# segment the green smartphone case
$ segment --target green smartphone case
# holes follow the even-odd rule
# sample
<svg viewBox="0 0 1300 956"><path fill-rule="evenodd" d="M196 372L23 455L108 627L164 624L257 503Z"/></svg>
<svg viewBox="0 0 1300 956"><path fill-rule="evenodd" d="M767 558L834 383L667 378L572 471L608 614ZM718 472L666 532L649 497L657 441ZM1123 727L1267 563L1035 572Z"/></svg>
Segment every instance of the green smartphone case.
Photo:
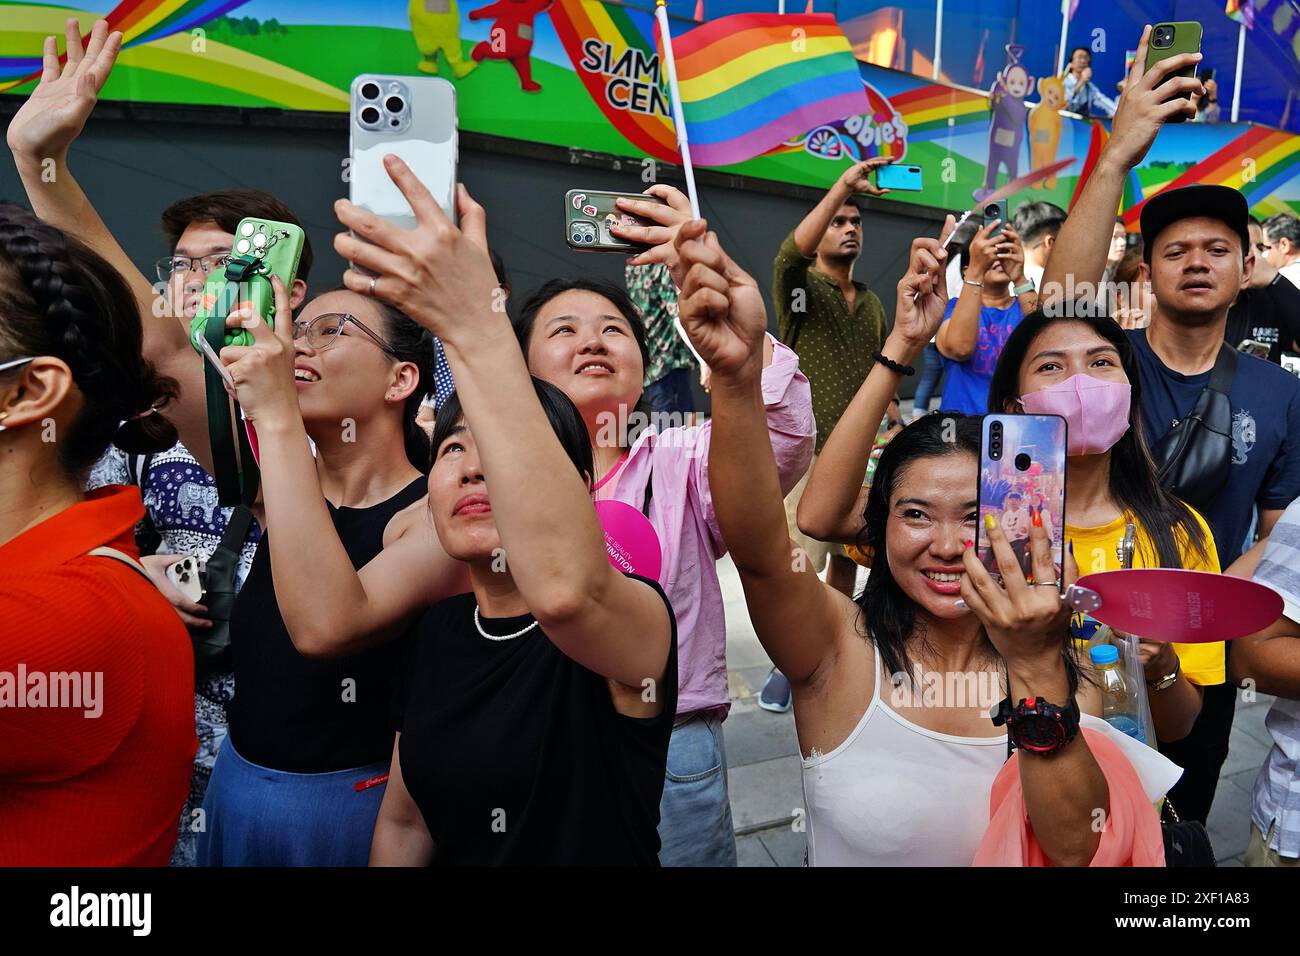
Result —
<svg viewBox="0 0 1300 956"><path fill-rule="evenodd" d="M1200 52L1202 37L1202 25L1195 21L1176 21L1156 24L1152 29L1145 61L1144 72L1160 61L1180 54ZM1158 30L1168 27L1174 30L1171 45L1157 49L1153 44ZM1196 76L1196 65L1193 64L1167 77L1162 84L1175 76L1192 78ZM1180 113L1166 122L1184 122L1187 118ZM1189 99L1189 94L1180 94L1182 98Z"/></svg>
<svg viewBox="0 0 1300 956"><path fill-rule="evenodd" d="M209 318L215 315L225 316L241 306L252 309L274 327L274 292L270 280L271 275L277 275L287 288L292 288L304 243L304 231L294 224L251 218L242 219L237 227L230 260L226 266L211 273L206 281L199 309L190 324L192 343L203 336ZM252 345L252 334L244 329L227 329L224 338L224 345Z"/></svg>
<svg viewBox="0 0 1300 956"><path fill-rule="evenodd" d="M645 244L626 241L613 236L609 230L612 225L633 226L650 226L656 224L616 208L616 200L620 197L663 203L662 199L653 195L593 190L571 189L565 195L566 229L566 241L570 248L579 251L596 251L638 253L648 248Z"/></svg>
<svg viewBox="0 0 1300 956"><path fill-rule="evenodd" d="M1003 230L1009 223L1009 206L1007 200L1003 199L990 202L983 203L986 214L984 218L986 223L996 219L1000 220L999 225L988 234L990 238L1000 235ZM994 206L998 207L998 211L996 215L988 215L987 210Z"/></svg>

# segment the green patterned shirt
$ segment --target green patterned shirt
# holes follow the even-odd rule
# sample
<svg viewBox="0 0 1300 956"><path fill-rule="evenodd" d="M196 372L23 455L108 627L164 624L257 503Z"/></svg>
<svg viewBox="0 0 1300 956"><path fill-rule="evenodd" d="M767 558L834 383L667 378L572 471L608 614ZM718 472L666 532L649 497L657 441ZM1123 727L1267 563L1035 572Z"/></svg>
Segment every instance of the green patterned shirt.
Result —
<svg viewBox="0 0 1300 956"><path fill-rule="evenodd" d="M885 314L879 298L862 283L853 282L857 291L851 312L837 282L815 268L816 258L800 255L792 232L783 242L774 263L772 295L777 313L781 341L798 354L800 369L810 382L817 428L816 451L820 452L832 429L853 398L874 364L873 355L881 349L886 332Z"/></svg>
<svg viewBox="0 0 1300 956"><path fill-rule="evenodd" d="M689 369L695 366L694 358L676 330L675 321L678 315L677 292L666 265L657 264L649 266L625 266L625 282L630 298L640 312L645 323L650 360L645 372L643 386L648 387L676 369Z"/></svg>

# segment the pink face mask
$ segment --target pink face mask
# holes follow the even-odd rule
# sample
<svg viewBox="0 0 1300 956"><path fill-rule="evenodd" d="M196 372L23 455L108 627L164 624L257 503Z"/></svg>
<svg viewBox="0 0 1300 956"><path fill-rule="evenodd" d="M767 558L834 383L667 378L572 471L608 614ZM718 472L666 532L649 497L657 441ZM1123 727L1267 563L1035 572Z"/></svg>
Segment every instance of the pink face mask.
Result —
<svg viewBox="0 0 1300 956"><path fill-rule="evenodd" d="M1131 386L1127 383L1106 381L1084 374L1078 374L1047 388L1027 393L1019 399L1026 413L1059 415L1067 421L1068 453L1071 457L1102 453L1109 450L1129 429Z"/></svg>

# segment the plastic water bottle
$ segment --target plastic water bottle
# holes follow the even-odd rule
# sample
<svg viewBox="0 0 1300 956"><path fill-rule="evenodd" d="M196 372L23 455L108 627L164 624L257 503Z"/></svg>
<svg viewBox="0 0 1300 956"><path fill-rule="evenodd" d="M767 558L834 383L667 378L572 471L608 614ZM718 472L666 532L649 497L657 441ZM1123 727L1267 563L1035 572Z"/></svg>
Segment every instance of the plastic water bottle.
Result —
<svg viewBox="0 0 1300 956"><path fill-rule="evenodd" d="M1119 661L1119 649L1112 645L1098 645L1091 648L1089 653L1101 684L1103 700L1103 717L1113 728L1145 744L1145 735L1140 716L1136 691L1130 684Z"/></svg>

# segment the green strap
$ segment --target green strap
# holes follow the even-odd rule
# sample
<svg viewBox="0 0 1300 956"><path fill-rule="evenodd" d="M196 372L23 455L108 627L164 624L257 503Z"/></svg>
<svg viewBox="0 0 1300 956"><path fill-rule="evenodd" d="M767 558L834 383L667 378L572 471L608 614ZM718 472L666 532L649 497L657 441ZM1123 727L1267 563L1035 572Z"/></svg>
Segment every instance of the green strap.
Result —
<svg viewBox="0 0 1300 956"><path fill-rule="evenodd" d="M243 421L232 420L230 399L220 375L208 362L203 362L207 403L209 434L220 506L251 505L257 494L260 476ZM222 287L217 301L203 328L204 337L215 353L219 354L225 343L225 321L238 299L239 285L233 282ZM236 439L239 445L238 459L235 448ZM242 460L244 467L241 475L240 466Z"/></svg>

